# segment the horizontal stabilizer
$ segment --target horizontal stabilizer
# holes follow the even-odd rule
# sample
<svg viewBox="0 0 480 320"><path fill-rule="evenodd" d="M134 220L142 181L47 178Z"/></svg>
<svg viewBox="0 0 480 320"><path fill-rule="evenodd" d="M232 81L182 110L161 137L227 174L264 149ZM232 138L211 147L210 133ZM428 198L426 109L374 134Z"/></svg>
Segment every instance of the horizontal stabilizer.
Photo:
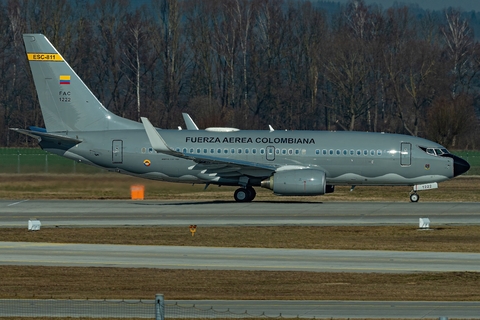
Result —
<svg viewBox="0 0 480 320"><path fill-rule="evenodd" d="M10 130L15 131L19 133L27 135L36 139L40 142L41 141L60 142L72 144L77 144L82 142L82 140L76 139L71 137L55 134L40 131L34 130L36 131L23 129L15 128L10 128Z"/></svg>

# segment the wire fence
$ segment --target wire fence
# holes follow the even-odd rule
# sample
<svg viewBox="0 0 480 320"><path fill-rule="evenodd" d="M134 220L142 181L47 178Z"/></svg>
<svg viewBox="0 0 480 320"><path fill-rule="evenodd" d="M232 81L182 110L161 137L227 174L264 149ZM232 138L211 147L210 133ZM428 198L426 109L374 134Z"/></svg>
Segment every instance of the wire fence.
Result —
<svg viewBox="0 0 480 320"><path fill-rule="evenodd" d="M67 159L57 155L46 152L40 149L32 148L0 148L0 173L7 174L28 174L45 173L68 174L103 173L107 171L105 170L84 164L80 164L75 161Z"/></svg>
<svg viewBox="0 0 480 320"><path fill-rule="evenodd" d="M180 305L177 303L171 304L165 303L163 295L157 295L155 300L113 300L109 299L101 300L90 299L86 300L74 299L0 299L0 318L12 317L33 318L86 318L129 319L149 319L164 320L165 318L186 319L211 319L266 318L281 318L281 314L277 317L267 317L264 313L259 315L250 314L246 311L242 313L232 312L229 310L216 310L212 308L199 308L194 305Z"/></svg>

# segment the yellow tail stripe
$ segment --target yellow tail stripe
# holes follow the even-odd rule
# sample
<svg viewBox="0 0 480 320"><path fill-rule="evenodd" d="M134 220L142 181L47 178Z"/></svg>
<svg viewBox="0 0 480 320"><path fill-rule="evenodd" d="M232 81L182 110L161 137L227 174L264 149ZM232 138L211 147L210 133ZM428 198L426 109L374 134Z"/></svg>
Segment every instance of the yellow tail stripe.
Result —
<svg viewBox="0 0 480 320"><path fill-rule="evenodd" d="M64 61L62 57L58 54L51 53L53 54L47 53L28 53L27 56L29 61Z"/></svg>

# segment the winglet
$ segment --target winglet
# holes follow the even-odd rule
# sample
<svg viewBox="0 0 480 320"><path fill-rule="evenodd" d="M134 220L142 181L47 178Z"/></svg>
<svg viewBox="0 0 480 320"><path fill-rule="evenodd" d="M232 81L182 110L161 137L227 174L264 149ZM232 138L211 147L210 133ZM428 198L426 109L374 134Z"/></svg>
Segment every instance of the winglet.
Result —
<svg viewBox="0 0 480 320"><path fill-rule="evenodd" d="M143 117L141 117L141 119L150 142L152 146L155 151L165 153L169 153L173 152L173 150L169 148L163 139L155 128L147 118Z"/></svg>
<svg viewBox="0 0 480 320"><path fill-rule="evenodd" d="M269 128L270 132L271 132L275 131L273 127L270 125L269 124Z"/></svg>
<svg viewBox="0 0 480 320"><path fill-rule="evenodd" d="M186 125L187 130L199 130L199 129L195 123L189 115L188 113L182 113L183 118Z"/></svg>

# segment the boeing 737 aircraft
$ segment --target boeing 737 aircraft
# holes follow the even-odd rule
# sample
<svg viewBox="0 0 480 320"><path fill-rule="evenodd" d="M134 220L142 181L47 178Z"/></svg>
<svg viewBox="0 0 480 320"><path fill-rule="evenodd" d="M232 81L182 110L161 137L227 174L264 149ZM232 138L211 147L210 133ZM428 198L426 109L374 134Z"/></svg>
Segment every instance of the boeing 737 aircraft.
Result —
<svg viewBox="0 0 480 320"><path fill-rule="evenodd" d="M407 135L358 132L298 131L276 131L270 126L268 130L241 130L233 128L208 128L200 131L189 115L183 114L187 130L164 130L155 128L147 118L142 118L142 123L122 118L108 111L97 99L43 34L24 34L24 42L46 128L16 129L12 130L37 138L42 149L79 162L134 176L164 181L221 185L239 187L234 194L235 200L241 202L253 201L256 194L254 187L270 188L276 195L295 196L318 195L334 192L334 185L391 186L412 186L410 200L415 203L419 198L417 191L437 188L439 182L453 178L469 170L470 166L466 161L450 153L443 146L428 140Z"/></svg>

